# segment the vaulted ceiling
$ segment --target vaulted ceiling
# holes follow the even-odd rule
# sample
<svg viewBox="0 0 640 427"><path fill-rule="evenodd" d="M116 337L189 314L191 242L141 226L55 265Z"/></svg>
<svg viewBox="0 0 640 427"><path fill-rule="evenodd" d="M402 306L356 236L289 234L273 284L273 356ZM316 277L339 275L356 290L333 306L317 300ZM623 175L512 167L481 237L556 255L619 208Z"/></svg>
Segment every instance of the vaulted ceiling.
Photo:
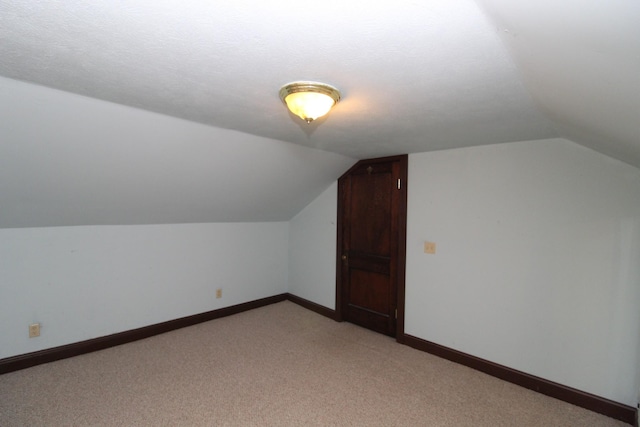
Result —
<svg viewBox="0 0 640 427"><path fill-rule="evenodd" d="M137 176L127 151L140 130L124 130L110 149L123 151L111 157L87 144L74 151L70 145L55 155L69 154L78 161L63 161L65 172L39 176L39 162L31 159L23 147L32 126L60 134L60 125L41 128L52 117L56 100L43 107L35 94L29 99L21 92L5 98L3 109L22 130L0 123L0 142L5 170L0 191L23 208L9 212L16 219L39 207L52 208L56 194L70 209L58 208L60 220L0 221L0 226L65 225L100 223L128 223L287 219L354 159L496 143L564 137L640 168L640 15L640 3L635 1L469 0L326 1L308 6L284 0L216 2L197 0L80 1L66 0L39 2L0 0L0 76L27 82L210 126L206 139L216 139L219 144L202 153L188 144L199 144L177 132L188 155L175 148L175 163L145 164L144 156L133 157L148 169L138 191L121 192L128 178ZM272 200L290 199L296 202L268 202L255 206L241 206L221 189L216 194L217 175L211 175L204 163L193 172L200 156L215 156L222 144L227 151L239 139L252 146L278 146L265 159L264 167L251 155L215 165L218 171L238 172L244 185L236 190L249 196L257 181L275 188ZM319 80L340 88L344 98L328 116L308 125L287 112L277 95L280 86L294 80ZM284 181L268 180L296 157L309 166L288 177L306 183L282 193ZM74 184L81 174L76 165L83 162L97 169L100 182L113 181L114 189ZM114 112L92 104L97 116L83 118L94 127L106 126ZM175 194L154 190L162 166L172 172L163 186L175 187ZM207 188L210 195L224 195L228 209L201 202ZM85 131L72 131L83 125L64 116L71 133L58 141L83 137ZM53 180L74 190L59 194L36 182ZM325 152L304 155L280 144L291 143ZM51 143L30 141L29 153L51 150ZM139 149L155 158L161 148L144 141ZM261 176L255 182L241 173L257 167ZM177 193L181 204L193 209L168 208ZM72 216L74 202L86 213ZM248 209L266 214L239 216ZM78 112L87 101L74 100ZM32 176L32 187L19 183ZM143 126L142 116L131 126ZM169 214L152 213L153 207Z"/></svg>

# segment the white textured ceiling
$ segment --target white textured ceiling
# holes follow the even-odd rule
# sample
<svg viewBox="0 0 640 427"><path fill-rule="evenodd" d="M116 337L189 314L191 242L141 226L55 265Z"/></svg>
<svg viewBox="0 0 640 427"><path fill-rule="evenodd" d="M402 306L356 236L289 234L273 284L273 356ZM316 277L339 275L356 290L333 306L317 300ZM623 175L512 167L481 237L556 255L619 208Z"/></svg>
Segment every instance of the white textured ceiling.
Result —
<svg viewBox="0 0 640 427"><path fill-rule="evenodd" d="M120 168L117 158L103 157L101 180L117 183L112 189L71 186L56 171L40 176L24 146L31 127L38 128L75 156L77 161L66 164L71 178L82 175L78 165L102 155L99 149L63 145L62 138L85 138L89 129L74 129L74 122L43 126L37 121L48 121L52 114L32 100L53 97L7 85L36 98L24 99L22 114L10 116L22 123L18 132L5 120L0 121L2 161L14 167L4 170L0 196L36 210L52 210L54 194L85 212L77 217L59 208L59 220L0 221L0 226L53 225L95 223L125 223L287 219L353 159L495 143L565 137L640 168L640 20L640 3L633 0L592 1L522 0L394 0L330 0L309 5L283 0L253 1L158 0L102 1L60 0L56 1L0 0L0 76L32 83L244 133L248 144L288 142L339 154L326 159L326 171L292 172L288 179L308 182L287 194L297 202L282 206L282 180L248 180L237 189L250 196L253 183L269 183L280 190L263 190L264 202L251 208L255 214L243 217L247 207L222 190L210 193L228 205L227 210L205 204L189 180L194 154L183 154L182 165L171 164L173 181L156 181L184 195L183 206L201 206L201 210L176 209L173 215L152 214L154 206L166 208L174 193L157 191L150 183L162 173L158 165L134 156L148 173L139 190L148 199L132 207L124 180L112 171ZM344 98L328 116L308 125L287 112L277 95L282 84L298 80L319 80L340 88ZM32 179L65 184L69 194L46 193L46 186L20 184L33 169ZM277 170L300 155L274 148L268 163ZM126 156L144 118L123 133L120 156ZM104 220L105 207L96 201L104 194L117 211ZM100 129L110 119L90 116L84 119ZM50 150L52 143L43 139L31 150ZM218 178L201 167L201 182ZM216 165L232 175L233 165L219 161ZM251 160L236 160L240 169L251 169ZM4 111L11 111L14 100L4 96ZM260 170L263 175L279 175L267 167ZM211 129L216 138L226 138L220 129ZM124 176L135 179L133 165ZM68 107L80 109L81 100ZM305 161L319 156L304 154ZM20 208L10 213L20 218ZM94 104L89 111L102 110Z"/></svg>
<svg viewBox="0 0 640 427"><path fill-rule="evenodd" d="M519 0L479 0L491 17L515 61L525 84L539 108L552 122L560 135L640 168L640 2L633 0L589 1L579 0Z"/></svg>
<svg viewBox="0 0 640 427"><path fill-rule="evenodd" d="M556 137L551 125L535 107L497 33L472 0L387 1L332 0L309 6L287 1L236 0L219 2L190 0L87 1L73 0L39 2L3 0L1 16L0 75L27 81L221 127L318 148L360 158L455 147ZM322 81L340 88L344 99L328 118L310 126L289 115L277 96L281 85L297 79Z"/></svg>

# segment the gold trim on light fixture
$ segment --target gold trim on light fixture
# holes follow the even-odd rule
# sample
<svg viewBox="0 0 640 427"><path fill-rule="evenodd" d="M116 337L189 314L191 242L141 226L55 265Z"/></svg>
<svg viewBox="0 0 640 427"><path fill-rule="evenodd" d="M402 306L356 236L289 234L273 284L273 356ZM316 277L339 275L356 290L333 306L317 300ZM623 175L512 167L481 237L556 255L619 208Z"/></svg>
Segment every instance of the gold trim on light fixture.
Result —
<svg viewBox="0 0 640 427"><path fill-rule="evenodd" d="M340 99L340 92L335 87L322 83L307 81L300 81L287 84L280 89L280 97L292 113L309 123L314 120L327 114L330 110Z"/></svg>

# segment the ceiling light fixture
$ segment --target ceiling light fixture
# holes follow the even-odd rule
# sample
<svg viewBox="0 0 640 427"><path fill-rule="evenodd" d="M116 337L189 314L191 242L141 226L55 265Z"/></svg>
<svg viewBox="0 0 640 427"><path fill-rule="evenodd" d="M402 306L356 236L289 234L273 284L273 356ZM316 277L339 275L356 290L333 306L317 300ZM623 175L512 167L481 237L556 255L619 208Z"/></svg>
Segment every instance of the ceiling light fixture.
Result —
<svg viewBox="0 0 640 427"><path fill-rule="evenodd" d="M327 114L331 109L340 99L340 92L335 87L322 83L306 81L300 81L287 84L280 89L280 97L292 113L309 123L314 120Z"/></svg>

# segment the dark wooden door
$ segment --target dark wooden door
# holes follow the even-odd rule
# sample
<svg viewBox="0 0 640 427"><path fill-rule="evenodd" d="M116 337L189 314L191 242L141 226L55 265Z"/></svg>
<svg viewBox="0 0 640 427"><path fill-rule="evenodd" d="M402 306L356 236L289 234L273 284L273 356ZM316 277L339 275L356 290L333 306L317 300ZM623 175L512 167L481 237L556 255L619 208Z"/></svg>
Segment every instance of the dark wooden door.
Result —
<svg viewBox="0 0 640 427"><path fill-rule="evenodd" d="M407 155L360 161L338 180L338 236L337 307L339 318L391 336L403 333L406 218Z"/></svg>

